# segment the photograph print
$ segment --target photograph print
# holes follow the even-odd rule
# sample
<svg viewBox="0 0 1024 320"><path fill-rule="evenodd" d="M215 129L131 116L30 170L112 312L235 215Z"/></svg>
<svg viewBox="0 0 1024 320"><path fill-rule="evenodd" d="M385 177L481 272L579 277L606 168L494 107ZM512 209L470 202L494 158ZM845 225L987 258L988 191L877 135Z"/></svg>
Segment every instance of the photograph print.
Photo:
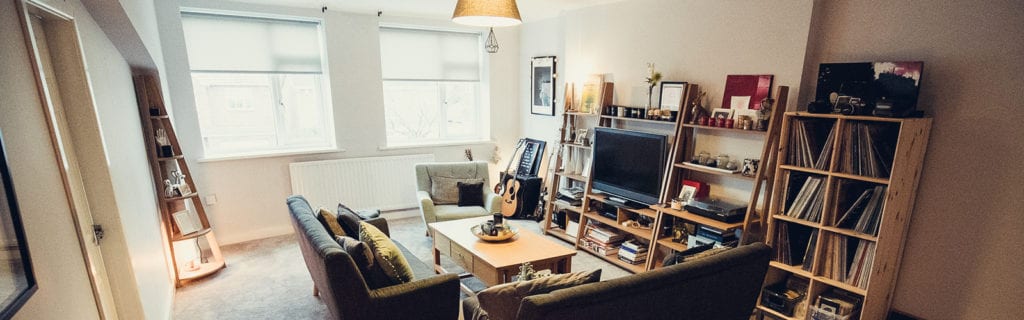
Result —
<svg viewBox="0 0 1024 320"><path fill-rule="evenodd" d="M532 101L531 114L554 116L555 84L555 66L556 58L553 56L545 56L543 57L535 57L532 59L531 76L531 99Z"/></svg>

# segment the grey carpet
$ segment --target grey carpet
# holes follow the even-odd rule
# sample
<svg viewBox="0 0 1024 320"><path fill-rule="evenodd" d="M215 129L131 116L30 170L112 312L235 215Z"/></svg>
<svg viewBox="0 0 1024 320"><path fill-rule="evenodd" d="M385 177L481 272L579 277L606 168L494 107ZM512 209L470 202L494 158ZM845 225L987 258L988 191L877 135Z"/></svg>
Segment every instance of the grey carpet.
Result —
<svg viewBox="0 0 1024 320"><path fill-rule="evenodd" d="M173 319L329 319L328 311L319 299L312 295L312 282L305 266L294 235L287 235L226 246L221 248L229 267L214 275L176 290ZM432 243L430 238L424 236L425 228L419 217L388 220L392 238L404 245L422 261L432 263ZM572 271L584 271L602 269L602 280L624 277L628 272L587 253L581 251L572 259ZM516 220L515 223L524 229L539 233L539 224L526 220ZM462 280L472 290L481 290L485 286L473 278ZM444 257L441 264L452 273L464 271ZM555 242L571 247L569 243L551 237Z"/></svg>

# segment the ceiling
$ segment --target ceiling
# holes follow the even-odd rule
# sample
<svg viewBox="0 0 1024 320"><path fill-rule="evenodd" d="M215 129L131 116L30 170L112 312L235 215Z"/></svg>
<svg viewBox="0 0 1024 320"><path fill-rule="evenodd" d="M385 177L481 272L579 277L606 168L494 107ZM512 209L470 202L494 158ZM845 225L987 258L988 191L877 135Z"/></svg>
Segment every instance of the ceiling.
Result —
<svg viewBox="0 0 1024 320"><path fill-rule="evenodd" d="M229 0L236 2L304 8L319 8L325 4L332 10L358 13L363 14L375 14L381 10L384 15L449 19L455 6L457 0ZM564 11L600 4L620 1L624 0L516 0L524 22L534 21L557 16Z"/></svg>

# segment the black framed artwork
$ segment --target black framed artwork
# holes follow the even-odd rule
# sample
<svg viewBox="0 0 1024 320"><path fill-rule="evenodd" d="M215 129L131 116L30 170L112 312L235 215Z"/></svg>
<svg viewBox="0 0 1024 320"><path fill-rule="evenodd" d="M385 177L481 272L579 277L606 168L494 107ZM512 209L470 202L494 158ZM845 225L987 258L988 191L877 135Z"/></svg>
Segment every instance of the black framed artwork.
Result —
<svg viewBox="0 0 1024 320"><path fill-rule="evenodd" d="M555 96L556 60L555 56L532 57L531 66L531 114L555 116Z"/></svg>
<svg viewBox="0 0 1024 320"><path fill-rule="evenodd" d="M2 131L0 134L0 190L0 233L0 275L0 319L10 319L25 303L35 292L38 288L32 266L16 196L6 156L6 149L3 139Z"/></svg>

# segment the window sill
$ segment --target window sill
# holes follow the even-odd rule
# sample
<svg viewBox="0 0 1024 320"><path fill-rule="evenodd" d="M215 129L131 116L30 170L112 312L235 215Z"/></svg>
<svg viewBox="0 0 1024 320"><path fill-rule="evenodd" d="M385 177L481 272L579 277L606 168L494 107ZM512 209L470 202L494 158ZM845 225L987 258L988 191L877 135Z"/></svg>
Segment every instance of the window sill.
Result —
<svg viewBox="0 0 1024 320"><path fill-rule="evenodd" d="M423 148L435 147L458 146L477 145L484 144L495 144L495 141L485 140L471 140L469 141L463 141L441 142L434 142L418 144L405 145L391 146L381 146L377 149L381 151L394 150L410 149Z"/></svg>
<svg viewBox="0 0 1024 320"><path fill-rule="evenodd" d="M197 162L202 163L224 161L241 160L265 158L270 158L291 156L300 155L306 155L341 152L345 152L345 149L337 148L323 148L319 149L312 149L264 153L218 156L199 158Z"/></svg>

